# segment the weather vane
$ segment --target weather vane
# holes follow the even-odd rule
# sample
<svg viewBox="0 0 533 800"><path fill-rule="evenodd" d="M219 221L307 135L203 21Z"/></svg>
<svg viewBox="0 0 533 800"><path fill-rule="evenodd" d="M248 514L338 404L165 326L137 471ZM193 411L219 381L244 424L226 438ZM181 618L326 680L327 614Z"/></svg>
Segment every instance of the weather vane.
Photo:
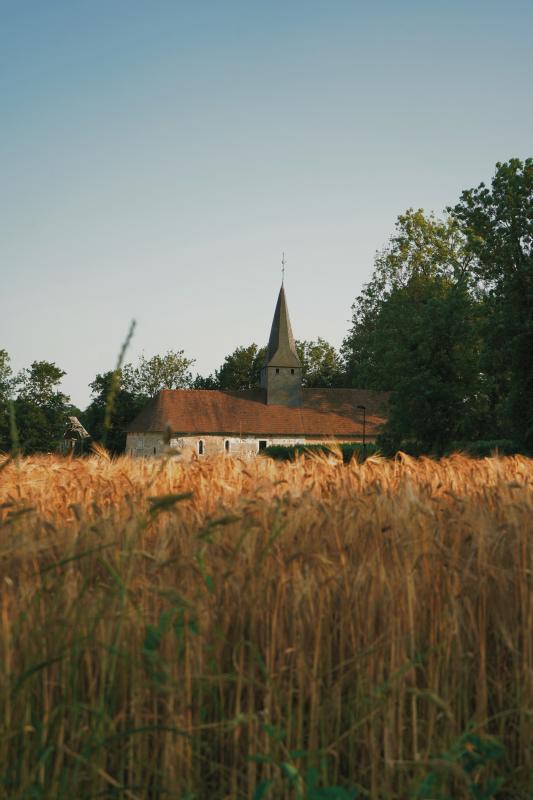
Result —
<svg viewBox="0 0 533 800"><path fill-rule="evenodd" d="M285 268L286 261L285 257L285 253L283 251L282 255L282 259L281 261L282 267L282 285L284 284Z"/></svg>

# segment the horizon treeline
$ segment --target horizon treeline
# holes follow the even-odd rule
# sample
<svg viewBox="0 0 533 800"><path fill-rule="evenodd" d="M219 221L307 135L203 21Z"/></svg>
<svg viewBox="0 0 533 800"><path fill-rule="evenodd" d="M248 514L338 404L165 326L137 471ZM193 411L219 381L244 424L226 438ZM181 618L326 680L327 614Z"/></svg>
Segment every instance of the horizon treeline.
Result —
<svg viewBox="0 0 533 800"><path fill-rule="evenodd" d="M372 274L353 303L351 323L339 351L319 336L315 341L297 341L297 348L303 367L303 386L372 389L390 392L388 420L378 443L385 453L403 449L413 452L443 454L452 443L482 440L508 440L525 453L533 453L533 158L497 163L491 183L463 191L456 205L447 207L440 217L420 209L400 214L387 245L376 253ZM37 361L14 376L7 351L0 349L0 451L19 446L26 453L55 450L62 439L67 415L78 416L95 441L103 441L115 454L124 451L126 426L150 398L163 388L246 390L258 388L265 349L254 343L238 346L211 376L193 375L194 359L179 350L125 364L119 369L97 374L90 384L92 399L85 410L76 409L58 387L65 373L53 362ZM114 394L112 419L108 431L105 424L109 394Z"/></svg>

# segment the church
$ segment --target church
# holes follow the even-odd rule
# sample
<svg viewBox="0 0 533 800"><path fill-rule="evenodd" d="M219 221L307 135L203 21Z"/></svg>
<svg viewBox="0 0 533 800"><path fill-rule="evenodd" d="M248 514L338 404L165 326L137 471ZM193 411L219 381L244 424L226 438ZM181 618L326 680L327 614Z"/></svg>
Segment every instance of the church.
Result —
<svg viewBox="0 0 533 800"><path fill-rule="evenodd" d="M261 387L252 391L197 390L181 389L160 391L128 426L126 452L134 456L156 456L174 450L185 456L223 454L251 458L268 446L324 443L373 442L385 418L387 393L354 389L302 387L302 365L297 354L289 316L285 291L282 283L276 306L261 377Z"/></svg>

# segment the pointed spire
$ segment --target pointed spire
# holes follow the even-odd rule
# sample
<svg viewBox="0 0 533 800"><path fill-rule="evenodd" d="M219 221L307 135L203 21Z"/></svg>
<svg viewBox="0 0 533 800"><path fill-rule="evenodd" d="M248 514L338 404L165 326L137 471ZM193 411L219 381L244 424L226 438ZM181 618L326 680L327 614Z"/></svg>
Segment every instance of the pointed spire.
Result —
<svg viewBox="0 0 533 800"><path fill-rule="evenodd" d="M298 357L290 321L284 287L282 284L279 294L272 325L269 341L267 348L264 365L274 367L302 367Z"/></svg>

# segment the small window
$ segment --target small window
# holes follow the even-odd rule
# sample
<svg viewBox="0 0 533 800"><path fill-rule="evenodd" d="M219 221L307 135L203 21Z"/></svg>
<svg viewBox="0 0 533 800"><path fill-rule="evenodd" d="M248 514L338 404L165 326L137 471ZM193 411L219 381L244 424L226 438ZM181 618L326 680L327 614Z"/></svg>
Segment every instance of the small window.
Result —
<svg viewBox="0 0 533 800"><path fill-rule="evenodd" d="M156 455L156 447L154 447L153 450L153 454Z"/></svg>
<svg viewBox="0 0 533 800"><path fill-rule="evenodd" d="M291 374L293 374L294 376L295 372L295 371L292 367L291 370Z"/></svg>
<svg viewBox="0 0 533 800"><path fill-rule="evenodd" d="M229 440L225 440L224 446L226 454L230 452L230 442Z"/></svg>
<svg viewBox="0 0 533 800"><path fill-rule="evenodd" d="M203 440L199 440L198 443L198 453L199 455L203 455L204 453L204 442Z"/></svg>
<svg viewBox="0 0 533 800"><path fill-rule="evenodd" d="M259 440L258 447L259 451L266 449L267 445L267 441L265 440Z"/></svg>
<svg viewBox="0 0 533 800"><path fill-rule="evenodd" d="M279 374L280 371L279 368L276 368L276 374Z"/></svg>

